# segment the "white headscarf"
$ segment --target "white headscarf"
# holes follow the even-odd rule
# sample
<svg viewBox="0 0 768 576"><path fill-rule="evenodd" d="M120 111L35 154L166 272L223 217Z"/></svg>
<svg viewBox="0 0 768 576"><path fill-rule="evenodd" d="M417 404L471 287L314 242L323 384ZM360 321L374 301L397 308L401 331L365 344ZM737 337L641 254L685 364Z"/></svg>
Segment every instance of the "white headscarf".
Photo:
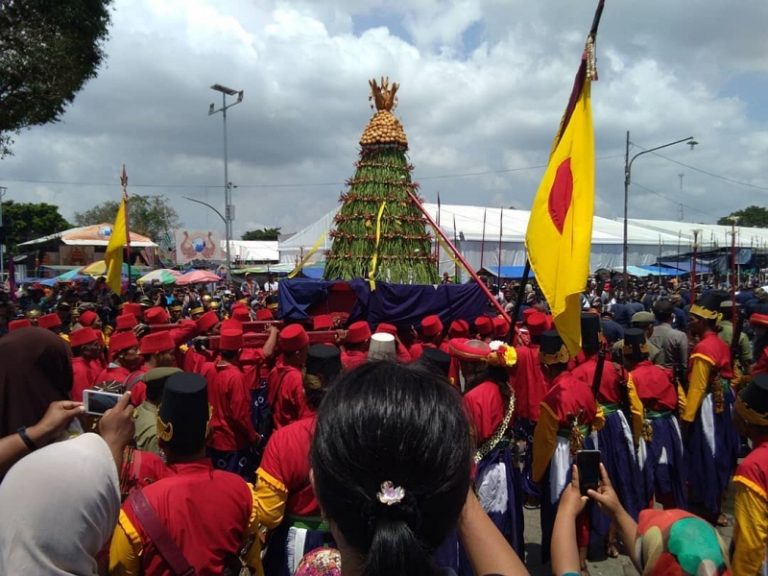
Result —
<svg viewBox="0 0 768 576"><path fill-rule="evenodd" d="M119 481L116 466L108 446L99 435L88 433L71 440L55 443L36 451L25 457L12 467L0 486L0 574L31 574L93 576L97 574L96 555L111 535L116 524L120 507Z"/></svg>

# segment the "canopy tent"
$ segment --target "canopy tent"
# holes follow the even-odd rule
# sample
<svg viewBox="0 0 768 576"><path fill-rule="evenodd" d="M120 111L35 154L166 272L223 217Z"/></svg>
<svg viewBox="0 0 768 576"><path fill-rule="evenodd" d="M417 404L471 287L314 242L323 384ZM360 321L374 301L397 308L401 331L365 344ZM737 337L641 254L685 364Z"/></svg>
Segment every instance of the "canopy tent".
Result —
<svg viewBox="0 0 768 576"><path fill-rule="evenodd" d="M231 240L230 245L231 257L233 261L239 260L241 262L279 262L279 258L278 241L255 241ZM220 245L222 252L226 254L226 240L221 240Z"/></svg>
<svg viewBox="0 0 768 576"><path fill-rule="evenodd" d="M438 204L424 203L424 207L433 219L440 222L440 226L446 235L453 240L462 254L475 269L479 269L481 260L489 272L494 274L499 262L499 239L501 239L501 263L505 266L524 266L526 255L524 242L530 211L443 204L438 211ZM678 234L630 222L628 226L628 264L636 266L653 265L659 256L673 256L678 253ZM308 262L323 260L332 243L328 233L331 228L338 209L334 209L309 226L280 243L280 261L293 263L300 260L315 248L315 253ZM606 268L611 269L623 263L623 222L595 216L593 220L593 227L590 269ZM455 262L444 246L440 246L440 272L453 273Z"/></svg>
<svg viewBox="0 0 768 576"><path fill-rule="evenodd" d="M58 239L65 245L82 246L107 246L112 232L112 224L105 223L87 226L74 228L25 242L17 246L30 246L38 244L43 244ZM130 242L132 247L142 248L153 247L158 247L150 238L132 231L130 233Z"/></svg>

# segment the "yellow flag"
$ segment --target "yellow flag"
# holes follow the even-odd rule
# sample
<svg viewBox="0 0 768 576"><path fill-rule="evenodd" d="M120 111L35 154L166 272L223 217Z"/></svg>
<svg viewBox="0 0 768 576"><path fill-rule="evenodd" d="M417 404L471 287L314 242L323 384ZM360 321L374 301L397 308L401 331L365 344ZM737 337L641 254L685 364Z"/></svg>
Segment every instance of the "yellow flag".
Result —
<svg viewBox="0 0 768 576"><path fill-rule="evenodd" d="M540 287L551 309L555 326L572 355L577 353L581 343L580 315L581 311L580 298L588 277L594 207L594 140L590 101L591 78L587 71L586 57L581 63L569 104L543 177L532 205L526 236L526 246L530 263Z"/></svg>
<svg viewBox="0 0 768 576"><path fill-rule="evenodd" d="M124 196L120 204L105 255L105 263L107 267L107 284L115 294L121 294L121 274L123 262L123 253L125 245L128 244L128 232L126 222L126 200Z"/></svg>

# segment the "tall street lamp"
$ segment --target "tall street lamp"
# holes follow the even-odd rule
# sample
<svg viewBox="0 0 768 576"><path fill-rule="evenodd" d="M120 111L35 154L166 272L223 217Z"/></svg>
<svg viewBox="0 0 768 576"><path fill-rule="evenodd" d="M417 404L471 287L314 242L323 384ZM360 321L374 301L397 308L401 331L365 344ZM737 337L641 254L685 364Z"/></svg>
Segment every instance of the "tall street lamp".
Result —
<svg viewBox="0 0 768 576"><path fill-rule="evenodd" d="M626 137L624 180L624 211L623 234L623 285L624 297L627 298L628 288L628 276L627 272L628 248L628 204L629 188L631 181L631 170L633 162L640 156L646 154L668 147L685 142L689 144L692 150L694 146L698 144L693 137L688 137L638 152L630 159L629 155L630 139L630 132L627 130Z"/></svg>
<svg viewBox="0 0 768 576"><path fill-rule="evenodd" d="M231 184L228 177L227 119L227 109L242 102L244 94L243 90L238 91L219 84L214 84L209 88L222 94L222 107L216 110L214 102L210 104L208 114L209 116L219 112L223 113L223 135L224 157L224 174L225 208L224 214L226 245L227 271L231 278L231 250L230 243L232 239L232 222L234 219L234 207L231 202ZM227 96L235 96L236 94L237 99L229 104L227 104Z"/></svg>

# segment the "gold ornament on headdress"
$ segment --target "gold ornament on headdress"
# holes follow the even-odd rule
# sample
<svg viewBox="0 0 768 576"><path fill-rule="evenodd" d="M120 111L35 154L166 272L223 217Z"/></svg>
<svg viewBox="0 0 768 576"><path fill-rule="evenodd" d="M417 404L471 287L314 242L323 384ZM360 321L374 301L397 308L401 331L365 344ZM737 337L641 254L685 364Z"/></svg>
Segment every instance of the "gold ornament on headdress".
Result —
<svg viewBox="0 0 768 576"><path fill-rule="evenodd" d="M579 411L579 413L572 418L569 439L569 444L571 455L575 457L576 452L582 449L585 437L579 426L579 419L583 411Z"/></svg>
<svg viewBox="0 0 768 576"><path fill-rule="evenodd" d="M166 442L170 442L173 436L173 423L165 423L158 415L157 420L157 424L158 438Z"/></svg>

